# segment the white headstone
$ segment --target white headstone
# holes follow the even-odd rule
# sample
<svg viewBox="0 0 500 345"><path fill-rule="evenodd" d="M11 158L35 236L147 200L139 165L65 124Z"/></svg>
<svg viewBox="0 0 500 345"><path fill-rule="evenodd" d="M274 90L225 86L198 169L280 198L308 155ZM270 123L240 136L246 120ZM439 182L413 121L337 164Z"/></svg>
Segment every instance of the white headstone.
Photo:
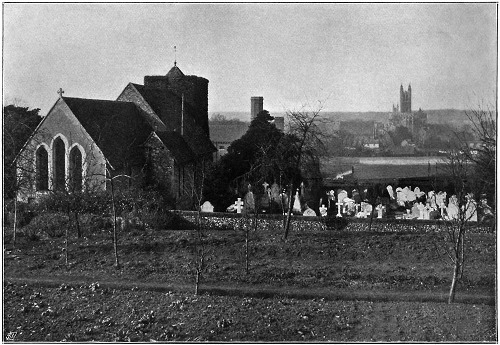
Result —
<svg viewBox="0 0 500 345"><path fill-rule="evenodd" d="M338 201L343 202L344 202L344 199L348 197L348 195L346 191L345 190L341 190L340 192L339 190L338 197Z"/></svg>
<svg viewBox="0 0 500 345"><path fill-rule="evenodd" d="M458 218L459 213L458 202L457 197L454 195L453 194L450 198L447 209L447 216L449 220L459 219Z"/></svg>
<svg viewBox="0 0 500 345"><path fill-rule="evenodd" d="M416 200L416 196L415 192L410 189L407 194L407 198L409 202L414 202Z"/></svg>
<svg viewBox="0 0 500 345"><path fill-rule="evenodd" d="M327 206L326 208L324 204L322 205L321 205L320 209L319 207L320 214L322 217L326 217L327 215L327 210L328 212Z"/></svg>
<svg viewBox="0 0 500 345"><path fill-rule="evenodd" d="M388 192L391 199L395 199L393 188L391 185L388 185L386 188Z"/></svg>
<svg viewBox="0 0 500 345"><path fill-rule="evenodd" d="M316 216L316 214L314 210L308 207L304 210L303 216Z"/></svg>
<svg viewBox="0 0 500 345"><path fill-rule="evenodd" d="M294 212L301 213L301 207L299 194L299 190L297 188L296 192L293 206L292 211Z"/></svg>
<svg viewBox="0 0 500 345"><path fill-rule="evenodd" d="M403 189L400 187L399 186L396 190L396 198L398 205L403 206L404 206L404 202Z"/></svg>
<svg viewBox="0 0 500 345"><path fill-rule="evenodd" d="M209 201L205 201L202 205L201 208L201 212L213 212L214 208L214 207Z"/></svg>
<svg viewBox="0 0 500 345"><path fill-rule="evenodd" d="M419 219L423 220L424 218L424 212L425 206L421 203L423 202L419 202L417 205L419 211L419 215L418 219Z"/></svg>

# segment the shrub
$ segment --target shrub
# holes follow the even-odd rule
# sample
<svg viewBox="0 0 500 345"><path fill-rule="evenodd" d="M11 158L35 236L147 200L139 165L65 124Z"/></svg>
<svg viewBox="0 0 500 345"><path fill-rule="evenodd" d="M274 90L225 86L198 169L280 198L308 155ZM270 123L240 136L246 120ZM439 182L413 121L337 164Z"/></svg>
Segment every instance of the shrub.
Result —
<svg viewBox="0 0 500 345"><path fill-rule="evenodd" d="M26 203L18 202L17 205L17 225L19 228L29 224L31 220L35 217L36 213L34 210L34 206ZM4 226L13 226L14 220L14 200L7 200L4 205Z"/></svg>
<svg viewBox="0 0 500 345"><path fill-rule="evenodd" d="M68 224L68 218L66 214L58 212L60 213L47 213L39 215L33 218L31 222L20 230L28 239L33 240L38 239L45 236L54 237L60 237L64 235Z"/></svg>

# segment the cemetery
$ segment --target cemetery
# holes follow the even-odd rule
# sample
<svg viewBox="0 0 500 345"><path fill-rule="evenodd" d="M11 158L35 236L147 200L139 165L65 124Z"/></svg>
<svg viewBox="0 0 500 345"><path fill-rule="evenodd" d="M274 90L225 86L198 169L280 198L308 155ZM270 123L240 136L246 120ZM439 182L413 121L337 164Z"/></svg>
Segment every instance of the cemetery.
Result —
<svg viewBox="0 0 500 345"><path fill-rule="evenodd" d="M30 234L36 227L28 225L21 227L16 248L5 247L4 281L9 313L3 327L10 332L21 325L24 341L173 341L321 341L325 340L342 341L492 341L495 337L496 234L489 223L481 221L484 211L479 211L469 220L466 243L467 259L463 277L457 289L457 304L445 304L451 280L451 266L446 253L446 225L453 214L454 199L441 193L419 193L417 188L396 190L376 206L372 217L364 213L370 213L363 191L355 193L325 191L324 207L316 210L300 199L307 191L295 190L291 204L293 209L289 239L283 241L283 209L268 202L269 211L263 212L266 199L252 186L224 212L215 212L210 200L205 200L198 211L168 211L165 223L151 223L140 210L121 213L117 252L120 258L120 267L115 266L110 227L96 214L80 214L82 237L77 237L75 229L71 228L67 253L70 261L65 265L65 223L55 223L60 232ZM195 278L201 245L207 265L203 269L199 294L195 295ZM412 211L419 204L430 206L429 217ZM65 220L61 213L44 213L42 219ZM154 198L148 197L145 206L155 204ZM379 218L379 204L386 208ZM406 319L395 317L399 313L406 315ZM256 323L262 331L254 333ZM44 328L43 338L36 332Z"/></svg>
<svg viewBox="0 0 500 345"><path fill-rule="evenodd" d="M327 190L317 203L311 200L311 193L306 190L303 183L297 188L293 197L293 202L289 202L289 196L285 190L275 182L270 186L267 182L263 182L260 194L255 195L254 188L249 184L243 198L239 197L227 207L226 212L217 212L221 218L225 213L246 214L252 214L257 213L262 215L277 214L286 215L289 205L293 205L291 212L294 216L313 217L319 217L320 222L334 217L339 218L346 218L351 221L355 219L368 219L372 222L373 218L386 220L401 219L405 220L426 221L438 220L443 221L458 221L459 213L457 196L446 191L422 190L417 186L413 188L409 186L394 188L389 184L384 187L380 184L372 185L361 190L354 189L350 192L344 189ZM475 200L473 192L466 195L465 216L466 222L486 224L493 225L495 217L485 195L481 195L479 205ZM205 214L214 212L214 207L207 199L199 209ZM311 208L308 204L317 205L316 209Z"/></svg>

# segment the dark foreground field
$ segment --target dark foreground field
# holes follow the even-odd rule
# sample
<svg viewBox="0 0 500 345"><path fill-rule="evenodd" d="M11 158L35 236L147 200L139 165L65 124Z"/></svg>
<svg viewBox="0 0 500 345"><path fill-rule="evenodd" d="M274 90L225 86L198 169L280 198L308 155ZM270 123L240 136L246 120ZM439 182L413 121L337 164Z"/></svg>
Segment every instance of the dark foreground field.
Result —
<svg viewBox="0 0 500 345"><path fill-rule="evenodd" d="M64 263L64 238L53 238L30 242L21 237L18 249L4 251L4 334L17 331L16 340L23 341L91 341L207 340L267 341L496 341L495 283L496 271L495 234L470 234L466 243L467 251L466 266L463 279L457 290L457 303L452 305L444 303L451 279L452 268L445 252L441 233L352 233L333 231L293 233L285 243L279 233L251 231L249 239L249 272L245 270L245 233L232 230L206 233L204 239L207 266L202 277L201 296L194 296L195 231L134 231L120 234L119 244L120 268L115 269L110 233L106 231L79 239L71 238L69 249L69 268Z"/></svg>
<svg viewBox="0 0 500 345"><path fill-rule="evenodd" d="M197 297L192 294L108 289L97 285L51 288L9 284L4 287L4 335L15 332L15 341L164 341L348 341L469 341L495 341L495 307L488 305L399 302L301 300L277 297L268 299L202 295Z"/></svg>

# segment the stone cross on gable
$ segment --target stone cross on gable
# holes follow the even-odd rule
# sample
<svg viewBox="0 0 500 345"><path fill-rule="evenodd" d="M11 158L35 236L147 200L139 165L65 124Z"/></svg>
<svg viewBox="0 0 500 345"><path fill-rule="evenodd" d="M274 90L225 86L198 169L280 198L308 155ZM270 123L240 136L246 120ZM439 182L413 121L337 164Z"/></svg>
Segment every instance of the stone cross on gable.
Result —
<svg viewBox="0 0 500 345"><path fill-rule="evenodd" d="M56 92L58 93L60 98L62 98L62 96L64 93L63 89L61 88Z"/></svg>

